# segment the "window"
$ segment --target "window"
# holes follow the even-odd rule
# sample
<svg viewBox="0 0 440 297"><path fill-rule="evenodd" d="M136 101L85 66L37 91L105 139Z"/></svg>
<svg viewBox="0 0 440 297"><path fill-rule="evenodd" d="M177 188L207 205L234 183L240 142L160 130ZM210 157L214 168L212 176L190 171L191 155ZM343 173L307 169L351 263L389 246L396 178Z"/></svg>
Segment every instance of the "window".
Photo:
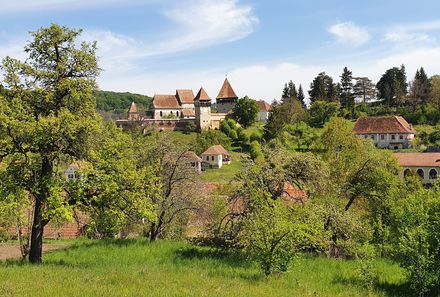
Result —
<svg viewBox="0 0 440 297"><path fill-rule="evenodd" d="M163 115L163 112L161 110L160 112L160 117L164 116Z"/></svg>
<svg viewBox="0 0 440 297"><path fill-rule="evenodd" d="M385 135L381 134L380 137L381 140L384 140L385 139Z"/></svg>
<svg viewBox="0 0 440 297"><path fill-rule="evenodd" d="M176 112L177 118L179 115L179 111Z"/></svg>
<svg viewBox="0 0 440 297"><path fill-rule="evenodd" d="M214 156L213 157L212 155L211 160L214 161Z"/></svg>
<svg viewBox="0 0 440 297"><path fill-rule="evenodd" d="M170 114L173 115L173 111L170 111Z"/></svg>
<svg viewBox="0 0 440 297"><path fill-rule="evenodd" d="M208 157L207 155L206 160L209 161L209 156Z"/></svg>
<svg viewBox="0 0 440 297"><path fill-rule="evenodd" d="M68 174L68 178L70 179L74 179L75 177L75 175L73 174Z"/></svg>
<svg viewBox="0 0 440 297"><path fill-rule="evenodd" d="M417 172L418 175L423 179L424 179L424 170L422 169L418 169Z"/></svg>
<svg viewBox="0 0 440 297"><path fill-rule="evenodd" d="M401 140L403 140L403 135L400 135L399 138Z"/></svg>
<svg viewBox="0 0 440 297"><path fill-rule="evenodd" d="M375 135L371 135L371 139L375 140Z"/></svg>
<svg viewBox="0 0 440 297"><path fill-rule="evenodd" d="M429 175L430 179L436 179L437 177L437 175L438 173L436 169L432 169L429 171Z"/></svg>
<svg viewBox="0 0 440 297"><path fill-rule="evenodd" d="M405 169L404 173L404 177L406 178L411 175L411 170L409 169Z"/></svg>
<svg viewBox="0 0 440 297"><path fill-rule="evenodd" d="M395 140L395 135L391 135L391 139L394 140Z"/></svg>

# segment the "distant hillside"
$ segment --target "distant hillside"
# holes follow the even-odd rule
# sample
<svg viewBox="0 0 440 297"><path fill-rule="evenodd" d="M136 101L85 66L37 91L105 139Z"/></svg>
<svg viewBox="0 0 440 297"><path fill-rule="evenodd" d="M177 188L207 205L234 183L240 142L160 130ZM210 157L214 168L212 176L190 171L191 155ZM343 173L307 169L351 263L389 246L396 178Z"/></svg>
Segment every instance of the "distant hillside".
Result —
<svg viewBox="0 0 440 297"><path fill-rule="evenodd" d="M133 101L138 104L140 110L147 110L151 102L152 98L144 95L130 93L128 92L122 92L100 91L96 91L96 99L97 107L98 111L107 113L111 113L115 115L118 115L126 113L130 105Z"/></svg>

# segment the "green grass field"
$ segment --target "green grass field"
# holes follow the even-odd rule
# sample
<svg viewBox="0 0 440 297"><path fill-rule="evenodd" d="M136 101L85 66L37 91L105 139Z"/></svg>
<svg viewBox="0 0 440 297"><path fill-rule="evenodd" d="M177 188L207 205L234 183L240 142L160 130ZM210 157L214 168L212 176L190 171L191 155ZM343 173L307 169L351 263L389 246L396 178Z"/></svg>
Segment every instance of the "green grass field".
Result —
<svg viewBox="0 0 440 297"><path fill-rule="evenodd" d="M366 290L356 277L357 262L304 256L296 260L288 273L267 278L262 275L256 265L248 261L240 254L221 252L208 248L195 247L183 242L162 241L152 244L144 240L130 240L118 241L114 240L92 241L83 240L64 250L56 251L45 254L43 266L33 266L14 261L0 263L0 296L163 296L404 296L403 271L397 266L381 259L375 263L379 272L379 282L373 290Z"/></svg>
<svg viewBox="0 0 440 297"><path fill-rule="evenodd" d="M221 183L221 184L230 182L235 176L238 173L243 169L244 165L241 159L242 153L231 152L232 156L232 160L231 164L227 165L223 165L221 169L207 169L203 171L201 177L202 181L209 182Z"/></svg>

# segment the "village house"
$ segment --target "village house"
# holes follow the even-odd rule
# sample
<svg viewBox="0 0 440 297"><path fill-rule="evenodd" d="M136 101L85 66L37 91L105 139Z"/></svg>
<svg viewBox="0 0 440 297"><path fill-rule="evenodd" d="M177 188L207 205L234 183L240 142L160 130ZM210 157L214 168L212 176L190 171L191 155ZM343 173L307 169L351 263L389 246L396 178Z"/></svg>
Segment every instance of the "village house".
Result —
<svg viewBox="0 0 440 297"><path fill-rule="evenodd" d="M434 183L437 179L440 172L440 153L396 153L392 154L397 158L399 164L402 168L400 173L400 177L403 178L411 174L416 174L422 178L424 184L430 184Z"/></svg>
<svg viewBox="0 0 440 297"><path fill-rule="evenodd" d="M394 116L390 117L363 117L358 119L353 130L353 133L363 138L372 140L376 147L380 148L397 149L403 149L410 148L416 133L411 124L409 124L402 116Z"/></svg>
<svg viewBox="0 0 440 297"><path fill-rule="evenodd" d="M231 162L231 156L229 152L221 145L214 145L206 150L202 155L202 159L204 166L206 166L210 168L216 168L220 169L223 165L224 164L230 164Z"/></svg>
<svg viewBox="0 0 440 297"><path fill-rule="evenodd" d="M192 151L188 151L184 153L182 157L186 160L189 167L194 168L195 171L200 174L202 171L202 159L193 152Z"/></svg>
<svg viewBox="0 0 440 297"><path fill-rule="evenodd" d="M270 104L263 100L258 100L257 103L259 108L259 112L258 119L260 122L267 122L268 119L271 111L272 110L272 106Z"/></svg>

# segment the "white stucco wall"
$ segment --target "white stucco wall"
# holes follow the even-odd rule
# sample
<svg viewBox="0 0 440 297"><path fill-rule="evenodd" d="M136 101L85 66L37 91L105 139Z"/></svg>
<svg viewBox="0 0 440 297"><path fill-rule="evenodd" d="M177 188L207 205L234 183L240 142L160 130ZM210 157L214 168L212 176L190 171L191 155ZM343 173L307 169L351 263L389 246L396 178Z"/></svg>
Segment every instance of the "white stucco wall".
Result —
<svg viewBox="0 0 440 297"><path fill-rule="evenodd" d="M377 147L382 148L390 148L392 149L396 147L400 149L401 148L410 148L411 146L412 141L414 138L414 134L360 134L359 137L367 139L371 139ZM394 140L393 138L394 135Z"/></svg>
<svg viewBox="0 0 440 297"><path fill-rule="evenodd" d="M222 155L203 155L202 158L203 162L207 163L212 167L221 168L223 164Z"/></svg>
<svg viewBox="0 0 440 297"><path fill-rule="evenodd" d="M177 118L181 116L181 109L154 109L154 119L160 119L167 118L171 113ZM162 116L161 114L162 112Z"/></svg>

